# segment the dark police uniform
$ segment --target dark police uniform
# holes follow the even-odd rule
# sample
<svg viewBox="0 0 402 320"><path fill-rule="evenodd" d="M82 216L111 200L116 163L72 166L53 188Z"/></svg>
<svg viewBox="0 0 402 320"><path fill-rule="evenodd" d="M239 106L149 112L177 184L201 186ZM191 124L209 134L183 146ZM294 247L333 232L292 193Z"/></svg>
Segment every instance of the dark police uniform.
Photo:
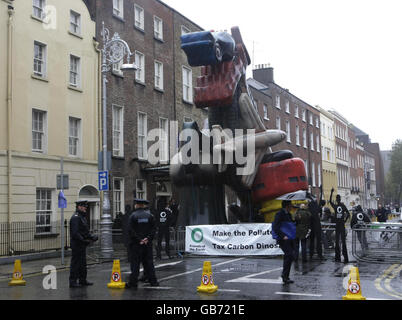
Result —
<svg viewBox="0 0 402 320"><path fill-rule="evenodd" d="M86 280L87 276L86 253L86 247L93 241L97 241L98 237L95 235L91 235L88 224L86 217L85 218L86 213L79 210L77 206L84 206L88 207L88 203L85 201L81 201L76 203L77 207L75 214L71 217L70 222L70 245L72 250L72 254L70 270L70 275L69 279L70 287L79 287L83 285L89 285L93 284ZM77 280L80 282L77 284Z"/></svg>
<svg viewBox="0 0 402 320"><path fill-rule="evenodd" d="M163 237L165 240L165 251L168 257L171 258L170 253L170 227L172 224L173 218L173 214L172 210L168 207L166 207L166 208L160 211L158 218L158 231L157 254L157 258L161 259L162 241Z"/></svg>
<svg viewBox="0 0 402 320"><path fill-rule="evenodd" d="M340 246L339 242L342 241L342 254L344 258L344 264L349 262L347 250L346 239L346 235L345 224L348 219L350 215L349 211L344 204L340 202L340 198L337 197L337 202L335 205L332 201L333 190L331 190L330 203L334 210L336 227L335 234L336 239L335 240L335 261L340 262L341 258Z"/></svg>
<svg viewBox="0 0 402 320"><path fill-rule="evenodd" d="M129 282L127 286L133 288L137 287L139 273L140 263L142 263L144 267L144 274L146 274L151 286L157 286L158 284L155 273L152 249L152 241L155 235L156 230L155 225L155 219L148 209L143 209L141 208L134 211L129 218L129 235L130 259L131 273ZM148 204L149 202L145 200L135 200L138 203ZM141 244L143 239L148 239L148 244Z"/></svg>

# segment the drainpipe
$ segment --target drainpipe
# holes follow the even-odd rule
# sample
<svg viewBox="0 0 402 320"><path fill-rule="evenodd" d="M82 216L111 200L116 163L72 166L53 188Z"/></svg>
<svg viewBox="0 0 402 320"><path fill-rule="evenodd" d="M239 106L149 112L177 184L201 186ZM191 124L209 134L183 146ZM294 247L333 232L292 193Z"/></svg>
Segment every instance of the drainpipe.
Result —
<svg viewBox="0 0 402 320"><path fill-rule="evenodd" d="M11 229L12 213L12 150L11 152L12 144L12 135L11 131L12 119L12 81L13 45L13 22L14 8L9 5L8 8L8 14L9 16L7 26L8 26L7 49L7 163L8 185L8 226L8 253L13 254L12 245Z"/></svg>

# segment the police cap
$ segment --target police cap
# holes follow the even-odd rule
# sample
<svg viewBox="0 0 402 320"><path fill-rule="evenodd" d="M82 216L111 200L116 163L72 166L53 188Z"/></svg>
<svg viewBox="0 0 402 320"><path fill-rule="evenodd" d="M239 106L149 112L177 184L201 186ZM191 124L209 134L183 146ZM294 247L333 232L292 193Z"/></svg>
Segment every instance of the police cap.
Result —
<svg viewBox="0 0 402 320"><path fill-rule="evenodd" d="M80 206L88 207L89 206L88 201L84 200L79 200L75 202L77 207Z"/></svg>

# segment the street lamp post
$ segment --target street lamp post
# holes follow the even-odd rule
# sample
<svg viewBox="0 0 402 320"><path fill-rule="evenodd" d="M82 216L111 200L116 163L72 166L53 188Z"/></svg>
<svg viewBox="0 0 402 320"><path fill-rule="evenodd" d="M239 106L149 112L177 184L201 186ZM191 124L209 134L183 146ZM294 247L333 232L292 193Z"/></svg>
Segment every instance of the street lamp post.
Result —
<svg viewBox="0 0 402 320"><path fill-rule="evenodd" d="M125 56L127 56L127 63L121 66L121 70L136 70L138 69L136 65L130 63L130 58L133 54L128 45L116 32L110 40L109 35L109 31L102 22L103 49L101 49L102 59L102 64L101 68L102 76L102 107L103 119L102 123L103 131L103 151L103 171L108 171L109 169L107 165L107 94L106 90L107 78L107 73L114 64L119 64L123 61ZM103 194L102 212L100 225L101 237L101 256L105 259L111 259L113 255L112 232L112 224L111 209L109 196L109 192L107 189Z"/></svg>

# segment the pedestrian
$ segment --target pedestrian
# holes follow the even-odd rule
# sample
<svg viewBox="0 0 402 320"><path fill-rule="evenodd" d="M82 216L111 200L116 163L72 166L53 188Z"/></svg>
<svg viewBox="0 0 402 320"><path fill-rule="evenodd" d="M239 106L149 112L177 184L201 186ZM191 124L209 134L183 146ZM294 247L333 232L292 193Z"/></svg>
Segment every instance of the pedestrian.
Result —
<svg viewBox="0 0 402 320"><path fill-rule="evenodd" d="M387 216L388 216L385 208L383 208L381 204L379 204L375 214L376 218L377 216L377 221L381 223L386 223L387 221Z"/></svg>
<svg viewBox="0 0 402 320"><path fill-rule="evenodd" d="M172 212L172 221L171 226L175 228L176 228L177 223L179 214L179 205L174 198L171 198L170 202L169 200L169 207Z"/></svg>
<svg viewBox="0 0 402 320"><path fill-rule="evenodd" d="M308 209L311 214L311 225L310 246L310 250L309 252L310 260L312 259L315 251L316 251L319 259L321 260L325 260L322 250L323 245L322 244L322 230L320 218L320 215L322 211L322 186L320 186L321 192L319 203L315 198L311 198L308 205Z"/></svg>
<svg viewBox="0 0 402 320"><path fill-rule="evenodd" d="M296 229L296 233L295 254L294 256L296 264L298 261L300 246L301 244L302 258L302 262L307 262L307 239L311 231L311 214L306 208L306 204L301 204L295 215Z"/></svg>
<svg viewBox="0 0 402 320"><path fill-rule="evenodd" d="M360 229L366 229L365 228L365 223L371 223L370 216L369 218L368 214L364 213L362 208L359 204L353 212L350 225L352 229L359 229L355 231L357 234L358 239L361 245L363 252L368 249L368 245L366 235L366 231Z"/></svg>
<svg viewBox="0 0 402 320"><path fill-rule="evenodd" d="M344 258L344 263L349 263L346 241L346 235L345 224L348 219L350 214L344 203L341 202L341 196L339 195L336 196L336 203L332 203L332 199L334 188L332 188L330 198L330 203L334 210L336 227L335 228L335 262L341 262L341 258L340 241L342 242L342 254Z"/></svg>
<svg viewBox="0 0 402 320"><path fill-rule="evenodd" d="M156 230L156 226L155 219L148 209L149 201L141 199L135 199L135 210L130 216L129 220L130 256L130 262L131 272L129 282L125 285L129 288L137 288L140 265L141 262L144 267L144 273L148 279L152 287L157 287L159 284L156 278L154 265L153 261L152 242L154 238Z"/></svg>
<svg viewBox="0 0 402 320"><path fill-rule="evenodd" d="M282 209L276 213L274 221L272 225L272 232L274 239L276 239L281 249L284 253L283 266L282 276L283 284L290 284L295 282L289 279L290 272L292 263L294 259L295 242L296 232L296 227L294 222L290 213L291 206L291 201L285 200L282 203Z"/></svg>
<svg viewBox="0 0 402 320"><path fill-rule="evenodd" d="M89 244L98 240L97 236L91 234L89 228L86 216L88 205L88 201L76 201L76 211L70 220L70 234L72 255L71 260L69 282L70 288L76 288L93 285L94 284L88 281L87 280L86 248Z"/></svg>
<svg viewBox="0 0 402 320"><path fill-rule="evenodd" d="M334 231L332 230L325 230L323 233L323 238L324 248L328 250L334 248L334 239L333 235ZM334 216L333 216L329 207L324 207L323 210L322 222L324 222L330 224L335 223L335 221ZM330 229L332 225L327 225L326 229Z"/></svg>
<svg viewBox="0 0 402 320"><path fill-rule="evenodd" d="M168 205L167 205L159 212L157 220L158 229L157 250L157 259L161 259L162 243L163 238L165 241L165 252L169 259L171 259L170 252L170 228L173 224L173 213L171 209L170 209Z"/></svg>

